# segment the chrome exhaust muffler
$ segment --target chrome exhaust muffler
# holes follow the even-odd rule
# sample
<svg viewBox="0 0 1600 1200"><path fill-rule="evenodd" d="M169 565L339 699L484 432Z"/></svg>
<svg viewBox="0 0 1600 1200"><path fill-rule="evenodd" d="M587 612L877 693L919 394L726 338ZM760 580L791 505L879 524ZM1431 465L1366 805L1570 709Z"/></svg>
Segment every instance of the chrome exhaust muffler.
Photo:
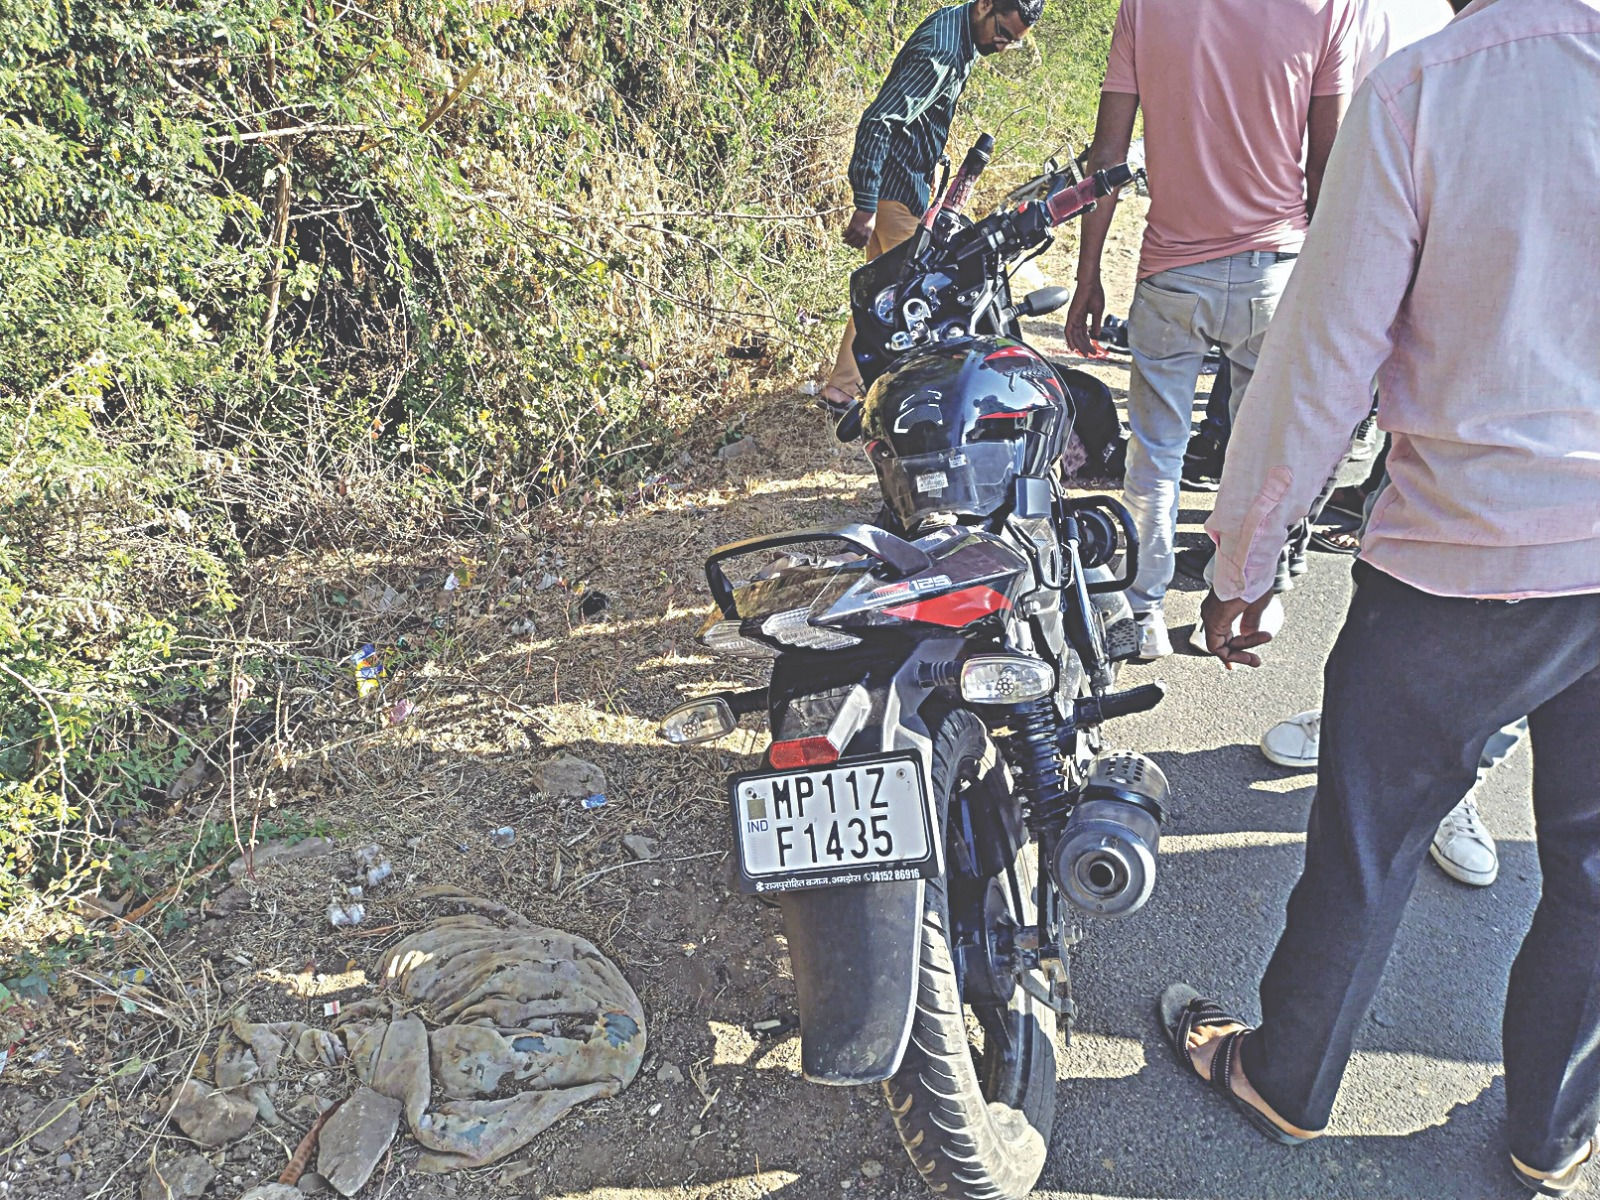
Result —
<svg viewBox="0 0 1600 1200"><path fill-rule="evenodd" d="M1114 751L1095 760L1087 784L1050 856L1049 866L1057 886L1071 903L1093 916L1124 917L1142 908L1154 890L1161 823L1171 790L1163 772L1149 757L1130 751Z"/></svg>

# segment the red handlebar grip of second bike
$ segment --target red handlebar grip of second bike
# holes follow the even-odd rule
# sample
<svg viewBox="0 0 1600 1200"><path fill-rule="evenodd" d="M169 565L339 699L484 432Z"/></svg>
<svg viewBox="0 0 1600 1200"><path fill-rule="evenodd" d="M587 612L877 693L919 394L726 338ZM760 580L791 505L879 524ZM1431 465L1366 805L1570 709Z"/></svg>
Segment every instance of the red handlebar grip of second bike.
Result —
<svg viewBox="0 0 1600 1200"><path fill-rule="evenodd" d="M1101 197L1131 181L1135 174L1125 163L1096 173L1078 184L1061 190L1044 203L1050 225L1056 225L1089 208Z"/></svg>

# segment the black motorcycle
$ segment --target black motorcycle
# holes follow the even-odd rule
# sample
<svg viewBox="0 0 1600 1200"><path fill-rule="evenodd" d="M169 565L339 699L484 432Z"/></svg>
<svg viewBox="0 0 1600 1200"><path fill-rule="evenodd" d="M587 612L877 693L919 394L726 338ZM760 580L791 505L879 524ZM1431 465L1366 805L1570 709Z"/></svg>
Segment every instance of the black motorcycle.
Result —
<svg viewBox="0 0 1600 1200"><path fill-rule="evenodd" d="M1073 418L1073 380L1020 340L1018 320L1065 304L1062 288L1011 300L1007 269L1135 172L1122 166L1083 181L1052 180L1046 194L973 223L957 211L985 156L981 143L911 241L852 276L857 355L870 391L838 424L841 438L864 437L885 501L878 523L790 531L720 547L705 566L717 610L700 635L713 651L772 658L769 687L693 700L666 715L662 736L683 745L727 735L743 714L766 713L773 736L766 768L730 780L731 815L740 886L781 906L796 985L805 1077L834 1086L881 1082L907 1152L933 1190L949 1197L1023 1198L1041 1174L1054 1115L1057 1019L1073 1017L1067 957L1081 917L1132 914L1151 896L1167 782L1153 761L1132 752L1101 753L1098 729L1109 717L1151 709L1164 695L1160 683L1114 692L1117 664L1136 650L1136 631L1123 593L1136 572L1137 544L1128 514L1114 499L1068 497L1055 470Z"/></svg>

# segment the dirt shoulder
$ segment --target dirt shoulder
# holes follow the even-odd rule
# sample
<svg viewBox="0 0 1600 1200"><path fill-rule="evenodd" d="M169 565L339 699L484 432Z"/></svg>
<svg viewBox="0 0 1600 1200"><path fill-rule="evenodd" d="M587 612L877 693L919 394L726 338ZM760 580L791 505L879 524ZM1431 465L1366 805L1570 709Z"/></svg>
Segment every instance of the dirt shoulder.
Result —
<svg viewBox="0 0 1600 1200"><path fill-rule="evenodd" d="M292 819L335 839L333 854L234 878L197 859L182 898L119 939L116 953L58 974L48 999L24 1009L0 1084L0 1194L55 1198L135 1195L151 1158L194 1150L161 1122L162 1100L187 1074L206 1075L217 1028L229 1014L321 1024L325 1005L371 996L381 954L425 920L419 889L439 884L494 898L535 921L587 937L621 967L647 1011L649 1048L639 1079L618 1097L581 1106L509 1160L476 1173L414 1176L417 1147L403 1134L365 1195L431 1200L441 1197L685 1198L923 1196L876 1090L810 1086L798 1074L798 1042L786 1028L794 996L777 913L737 894L730 879L726 774L755 764L766 732L714 749L671 751L655 739L655 719L684 696L762 681L758 664L710 656L693 639L709 606L701 563L717 544L763 532L863 517L877 508L875 485L859 448L838 446L815 404L786 386L755 397L717 441L750 443L727 458L712 443L686 447L676 469L629 496L578 496L501 535L376 555L357 548L272 565L256 594L266 624L327 663L372 643L386 664L381 695L359 698L348 666L308 692L319 714L248 777L210 788L172 817L169 832L210 820ZM229 1197L276 1175L311 1121L316 1097L339 1099L353 1086L346 1067L289 1069L274 1101L283 1121L206 1155L217 1174L208 1196ZM541 798L533 781L536 765L567 752L604 770L603 806ZM395 874L365 895L361 924L333 929L326 911L350 883L352 849L378 844ZM1126 314L1137 250L1137 203L1120 211L1105 261L1112 311ZM23 1144L63 1098L79 1098L77 1113ZM1062 352L1054 318L1029 330L1043 350ZM1056 278L1071 278L1065 252L1045 259ZM502 826L516 831L511 846L497 849L489 834ZM1125 369L1103 373L1122 398Z"/></svg>

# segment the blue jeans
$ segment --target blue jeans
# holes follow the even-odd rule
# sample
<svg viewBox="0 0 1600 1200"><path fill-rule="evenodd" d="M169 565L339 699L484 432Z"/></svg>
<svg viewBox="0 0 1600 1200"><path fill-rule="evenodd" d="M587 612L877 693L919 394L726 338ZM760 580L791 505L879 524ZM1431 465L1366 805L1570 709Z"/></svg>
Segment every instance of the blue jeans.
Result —
<svg viewBox="0 0 1600 1200"><path fill-rule="evenodd" d="M1211 345L1219 345L1232 367L1231 413L1235 415L1250 382L1269 321L1292 270L1292 255L1252 251L1158 273L1140 281L1129 314L1129 345L1133 360L1129 396L1130 441L1123 499L1133 516L1140 543L1140 570L1128 597L1136 614L1160 609L1174 571L1175 535L1182 461L1191 430L1196 387L1203 359Z"/></svg>

